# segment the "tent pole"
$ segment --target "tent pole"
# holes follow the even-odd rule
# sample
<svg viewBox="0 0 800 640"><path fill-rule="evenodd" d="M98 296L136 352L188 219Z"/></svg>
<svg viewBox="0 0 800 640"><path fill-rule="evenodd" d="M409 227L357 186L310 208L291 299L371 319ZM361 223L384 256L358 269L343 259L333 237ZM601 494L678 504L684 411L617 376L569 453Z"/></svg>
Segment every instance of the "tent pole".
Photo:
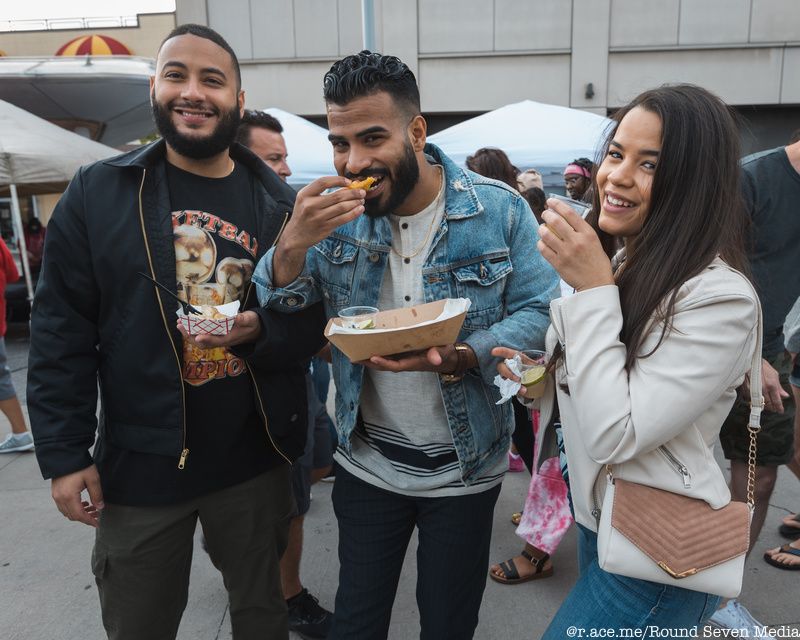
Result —
<svg viewBox="0 0 800 640"><path fill-rule="evenodd" d="M29 302L33 301L33 288L30 269L27 252L27 248L24 235L24 229L22 224L21 213L16 185L12 183L10 188L12 203L12 217L18 239L20 251L20 256L27 289Z"/></svg>

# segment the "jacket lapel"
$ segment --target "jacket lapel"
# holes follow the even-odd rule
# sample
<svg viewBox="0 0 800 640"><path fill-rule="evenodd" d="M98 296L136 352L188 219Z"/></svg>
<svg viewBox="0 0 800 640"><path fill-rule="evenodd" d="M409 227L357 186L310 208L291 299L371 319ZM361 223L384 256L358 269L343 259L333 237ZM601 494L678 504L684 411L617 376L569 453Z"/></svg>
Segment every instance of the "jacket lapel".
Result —
<svg viewBox="0 0 800 640"><path fill-rule="evenodd" d="M177 285L176 264L171 210L164 161L154 164L146 169L141 194L141 215L150 255L153 275L159 282L177 294ZM166 312L177 308L177 303L166 294L159 291L163 308Z"/></svg>

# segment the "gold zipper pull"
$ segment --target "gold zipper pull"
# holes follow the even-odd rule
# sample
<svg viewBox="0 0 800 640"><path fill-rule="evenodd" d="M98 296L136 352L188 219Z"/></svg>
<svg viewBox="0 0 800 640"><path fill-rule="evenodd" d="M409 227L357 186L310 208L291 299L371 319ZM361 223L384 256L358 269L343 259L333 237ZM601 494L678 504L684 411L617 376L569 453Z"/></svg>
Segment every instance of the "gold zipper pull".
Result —
<svg viewBox="0 0 800 640"><path fill-rule="evenodd" d="M182 470L183 469L185 468L186 459L190 451L186 448L182 450L179 460L178 465L178 469Z"/></svg>

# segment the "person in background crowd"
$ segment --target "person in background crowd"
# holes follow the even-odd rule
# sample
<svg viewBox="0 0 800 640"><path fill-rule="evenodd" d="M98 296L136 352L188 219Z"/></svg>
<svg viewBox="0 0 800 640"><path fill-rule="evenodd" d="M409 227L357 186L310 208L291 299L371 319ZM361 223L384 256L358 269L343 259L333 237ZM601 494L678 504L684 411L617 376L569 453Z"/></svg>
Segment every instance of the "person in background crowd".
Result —
<svg viewBox="0 0 800 640"><path fill-rule="evenodd" d="M280 562L282 590L289 610L289 629L310 638L326 638L332 621L332 614L318 604L318 600L303 587L300 577L300 569L303 547L303 522L311 502L311 486L323 477L330 471L332 463L332 447L328 425L328 417L324 406L319 400L309 372L307 376L307 393L309 408L308 431L304 454L292 464L292 485L297 511L290 521L287 547ZM237 134L237 141L255 153L284 181L292 174L287 161L286 143L282 134L283 128L278 119L265 112L245 110Z"/></svg>
<svg viewBox="0 0 800 640"><path fill-rule="evenodd" d="M531 476L531 480L522 511L512 513L511 522L518 527L516 533L526 543L520 554L504 562L492 565L489 574L492 579L503 584L515 584L548 577L554 574L550 557L555 551L572 523L572 517L567 504L567 487L561 475L558 457L548 457L538 460L539 455L534 451L537 435L540 431L538 410L531 410L519 403L514 401L515 428L512 438L513 445L520 454ZM522 196L527 200L538 223L542 223L541 216L546 207L546 196L542 188L532 187L522 192Z"/></svg>
<svg viewBox="0 0 800 640"><path fill-rule="evenodd" d="M485 177L501 181L519 191L518 173L517 168L513 166L505 152L497 148L486 147L478 149L473 155L468 156L465 163L468 169ZM509 459L509 472L522 472L526 467L530 470L532 457L533 445L532 426L530 420L529 412L523 408L515 405L515 426L508 455ZM541 175L536 170L528 170L534 173L526 173L525 180L529 182L538 179L541 183ZM515 512L512 516L512 522L516 520L519 515Z"/></svg>
<svg viewBox="0 0 800 640"><path fill-rule="evenodd" d="M541 216L546 208L546 195L542 188L538 187L532 187L522 191L521 194L527 201L538 223L541 224L542 220Z"/></svg>
<svg viewBox="0 0 800 640"><path fill-rule="evenodd" d="M566 457L567 478L579 534L580 576L544 634L543 640L562 640L571 628L606 631L697 628L712 614L720 597L671 585L612 574L599 568L597 547L598 505L602 505L609 464L615 477L704 500L715 509L731 501L723 472L713 461L713 447L720 428L751 365L758 340L759 301L756 292L741 269L747 270L743 244L745 218L739 195L738 130L728 107L717 97L694 85L676 85L645 91L614 115L602 161L594 177L593 203L588 222L562 201L549 199L538 249L577 292L551 302L552 325L547 336ZM552 396L545 396L541 406L543 424L552 415ZM625 247L612 258L615 237L624 238ZM495 349L497 356L510 357L514 350ZM665 451L681 463L667 464ZM502 363L501 374L514 378Z"/></svg>
<svg viewBox="0 0 800 640"><path fill-rule="evenodd" d="M283 126L276 118L266 112L246 110L239 131L237 141L248 147L266 162L269 167L285 181L292 175L288 162L288 154L283 134ZM312 359L311 374L314 383L316 395L321 404L316 406L317 411L315 419L327 424L329 432L327 440L331 446L331 455L335 447L336 433L335 428L325 406L327 400L330 377L328 366L330 359L330 345L326 344L322 351ZM332 481L335 476L335 471L330 462L324 463L331 457L321 453L321 449L315 445L314 451L316 470L329 466L328 472L322 479ZM325 440L324 436L320 436L320 443ZM313 475L318 475L314 470Z"/></svg>
<svg viewBox="0 0 800 640"><path fill-rule="evenodd" d="M751 522L750 549L754 547L763 526L777 477L778 467L792 461L793 453L795 402L788 390L793 361L785 350L783 328L789 310L800 295L800 273L797 250L800 245L800 216L797 211L800 200L800 140L789 145L753 154L742 159L742 192L751 224L747 248L754 278L763 309L762 388L765 404L758 440L755 494L755 508ZM724 424L720 436L725 458L731 461L730 491L736 500L745 500L747 486L749 434L747 428L750 402L741 395ZM732 599L711 618L711 623L720 628L747 632L752 637L764 626L736 599ZM776 561L789 560L782 554Z"/></svg>
<svg viewBox="0 0 800 640"><path fill-rule="evenodd" d="M288 639L287 607L281 591L279 561L285 550L292 507L290 463L304 451L307 411L305 374L308 360L323 344L324 313L318 304L291 318L259 308L249 286L254 263L274 244L291 210L295 193L248 150L234 142L244 104L238 60L230 45L209 27L187 24L176 27L159 47L150 98L160 140L128 153L81 168L59 202L49 223L44 263L32 310L28 402L38 461L44 477L52 479L52 498L65 518L96 528L92 564L106 631L111 640L175 639L187 601L194 533L200 520L211 560L223 574L234 640ZM241 302L233 327L227 335L189 335L178 325L176 300L141 276L142 272L193 303ZM99 430L97 422L98 380L101 402Z"/></svg>
<svg viewBox="0 0 800 640"><path fill-rule="evenodd" d="M540 172L532 168L519 173L517 177L517 188L522 193L528 189L537 188L543 191L543 180Z"/></svg>
<svg viewBox="0 0 800 640"><path fill-rule="evenodd" d="M536 224L527 205L514 188L461 169L426 139L427 125L420 112L419 90L413 72L397 58L364 51L335 62L323 81L334 164L340 176L317 179L300 192L294 214L276 247L258 263L254 278L262 305L290 313L322 298L329 318L350 305L370 305L386 310L443 298L468 298L473 302L457 342L421 351L351 363L340 350L332 348L339 438L333 503L339 527L340 576L330 640L387 638L393 604L408 545L415 527L419 531L417 593L422 638L469 640L474 634L485 584L494 507L507 466L506 455L512 423L510 406L494 404L500 395L493 383L496 362L490 348L507 340L530 349L542 344L547 306L557 288L557 278L536 252ZM371 190L334 188L361 177L377 179Z"/></svg>
<svg viewBox="0 0 800 640"><path fill-rule="evenodd" d="M784 517L778 533L794 541L777 548L767 550L764 555L765 562L782 569L793 570L800 570L800 513L794 513ZM796 357L800 351L800 297L789 315L792 322L788 322L785 329L786 341L786 349L790 356L793 363L793 368L789 378L789 382L795 407L800 406L800 360ZM793 458L787 463L787 467L800 479L800 412L795 411L794 420L794 435Z"/></svg>
<svg viewBox="0 0 800 640"><path fill-rule="evenodd" d="M324 412L324 416L318 416L327 422L329 433L329 439L331 446L331 453L335 452L338 440L337 432L333 421L327 409L328 398L331 392L331 377L330 364L332 359L330 342L311 360L311 373L316 395ZM324 482L335 482L336 466L335 460L327 475L320 479Z"/></svg>
<svg viewBox="0 0 800 640"><path fill-rule="evenodd" d="M524 541L525 545L519 555L490 567L489 575L495 581L504 584L517 584L552 576L554 571L550 557L556 550L573 521L569 506L567 485L562 477L559 456L542 452L541 443L543 430L539 422L539 411L515 403L515 416L519 430L519 405L526 413L530 410L536 447L533 457L533 463L530 468L531 478L523 511L512 515L512 522L517 525L516 535Z"/></svg>
<svg viewBox="0 0 800 640"><path fill-rule="evenodd" d="M11 431L0 444L0 453L12 453L33 450L34 444L33 437L27 428L22 410L11 379L11 372L7 363L7 356L5 344L5 336L7 331L5 289L7 284L16 282L20 276L8 247L0 238L0 409L10 423Z"/></svg>
<svg viewBox="0 0 800 640"><path fill-rule="evenodd" d="M34 279L41 269L42 258L46 233L46 229L37 218L31 218L24 230L24 235L29 265Z"/></svg>
<svg viewBox="0 0 800 640"><path fill-rule="evenodd" d="M237 141L248 147L266 162L269 167L285 181L292 175L288 162L288 154L284 137L282 124L274 117L266 112L246 110L240 126ZM316 394L321 404L321 409L317 416L317 420L323 420L327 423L329 431L329 441L332 447L331 452L335 447L335 427L325 408L330 378L328 367L330 360L330 345L326 344L322 351L312 359L311 372ZM323 479L333 479L335 474L332 467ZM315 457L318 463L326 457ZM318 451L316 445L313 450Z"/></svg>
<svg viewBox="0 0 800 640"><path fill-rule="evenodd" d="M288 154L283 133L283 126L274 116L265 112L246 109L241 119L241 123L237 132L236 141L247 147L260 158L285 182L292 174L288 164Z"/></svg>
<svg viewBox="0 0 800 640"><path fill-rule="evenodd" d="M795 407L800 406L800 364L797 355L800 350L800 297L798 299L789 315L785 329L785 346L793 361L793 370L789 379ZM779 533L792 540L800 538L800 510L783 518L783 521L779 528ZM795 411L794 455L794 460L786 465L800 480L800 412ZM796 129L792 134L789 141L790 146L800 140L800 129Z"/></svg>
<svg viewBox="0 0 800 640"><path fill-rule="evenodd" d="M591 196L588 191L591 184L593 165L592 161L586 158L578 158L567 165L563 172L565 188L570 198L579 201L591 201Z"/></svg>
<svg viewBox="0 0 800 640"><path fill-rule="evenodd" d="M487 147L478 149L473 155L467 157L466 162L466 167L470 170L483 176L503 182L518 191L517 175L518 171L513 165L504 151L496 148Z"/></svg>

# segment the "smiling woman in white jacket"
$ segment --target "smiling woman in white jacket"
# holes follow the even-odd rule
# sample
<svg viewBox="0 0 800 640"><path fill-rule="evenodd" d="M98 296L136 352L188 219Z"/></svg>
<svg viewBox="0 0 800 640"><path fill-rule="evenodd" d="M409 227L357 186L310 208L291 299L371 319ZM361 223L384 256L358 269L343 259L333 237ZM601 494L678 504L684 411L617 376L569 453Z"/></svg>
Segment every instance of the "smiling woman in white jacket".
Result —
<svg viewBox="0 0 800 640"><path fill-rule="evenodd" d="M731 498L723 473L714 459L712 449L751 362L756 341L757 297L750 283L718 257L701 272L684 283L677 292L668 335L649 357L637 359L630 369L625 368L626 346L619 339L623 321L618 286L598 286L551 303L550 345L563 344L556 385L576 521L595 532L606 481L605 465L612 464L616 477L704 500L715 509L725 506ZM659 344L664 321L652 324L640 349L646 354ZM542 420L548 418L554 407L549 402L542 405Z"/></svg>
<svg viewBox="0 0 800 640"><path fill-rule="evenodd" d="M563 203L550 199L540 231L539 251L577 293L552 302L548 349L555 364L554 379L567 462L569 487L579 532L580 577L544 635L547 640L566 637L570 629L692 628L712 615L719 601L717 596L608 573L598 567L596 530L606 484L605 465L613 465L615 477L698 498L719 509L731 500L727 484L712 452L721 426L750 367L758 336L758 299L748 279L739 271L745 269L741 242L744 220L738 192L738 132L725 103L699 87L680 85L647 91L618 112L594 180L594 206L586 222ZM542 425L551 413L552 399L542 403ZM615 238L623 240L625 248L610 259ZM499 348L494 355L509 357L515 352Z"/></svg>

